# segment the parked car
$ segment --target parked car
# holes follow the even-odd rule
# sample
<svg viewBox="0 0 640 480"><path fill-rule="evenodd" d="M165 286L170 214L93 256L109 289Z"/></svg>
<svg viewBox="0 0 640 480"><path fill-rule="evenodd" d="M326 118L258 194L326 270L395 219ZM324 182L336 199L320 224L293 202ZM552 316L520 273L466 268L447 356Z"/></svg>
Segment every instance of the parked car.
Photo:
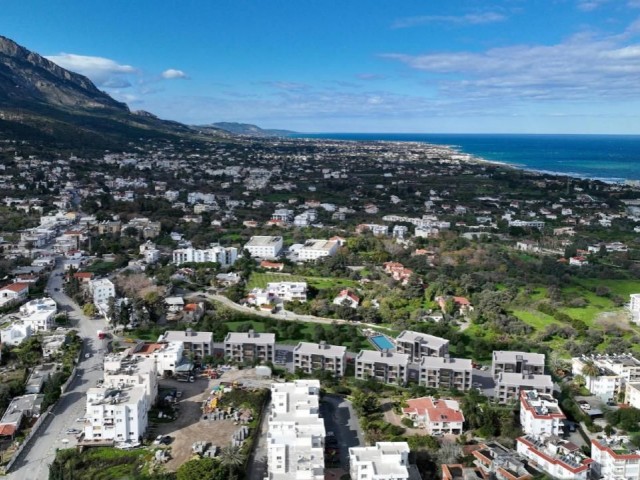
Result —
<svg viewBox="0 0 640 480"><path fill-rule="evenodd" d="M78 434L82 432L79 429L71 428L70 428L66 430L66 434Z"/></svg>

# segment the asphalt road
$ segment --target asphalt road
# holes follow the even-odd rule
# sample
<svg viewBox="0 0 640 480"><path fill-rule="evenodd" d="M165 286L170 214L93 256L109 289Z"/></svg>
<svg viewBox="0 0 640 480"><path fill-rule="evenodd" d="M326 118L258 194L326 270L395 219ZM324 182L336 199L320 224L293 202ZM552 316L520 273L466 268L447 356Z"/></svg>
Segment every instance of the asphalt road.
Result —
<svg viewBox="0 0 640 480"><path fill-rule="evenodd" d="M333 432L338 443L340 459L340 464L345 470L349 471L349 447L364 446L363 431L359 424L359 420L352 406L351 402L340 396L331 394L327 394L322 397L320 410L324 419L326 432Z"/></svg>
<svg viewBox="0 0 640 480"><path fill-rule="evenodd" d="M73 428L82 430L83 424L75 420L85 416L86 393L89 387L93 387L103 375L103 353L98 353L98 350L106 351L106 341L97 339L97 330L107 327L104 319L91 319L85 316L77 305L62 292L62 277L58 275L62 270L62 264L58 264L50 277L47 285L49 296L57 302L59 311L68 311L71 327L76 328L79 334L84 340L84 347L76 376L65 394L63 394L38 432L16 462L7 478L11 479L48 480L49 466L53 461L57 449L68 448L76 445L75 435L66 435L66 429ZM84 353L91 353L90 358L85 358Z"/></svg>

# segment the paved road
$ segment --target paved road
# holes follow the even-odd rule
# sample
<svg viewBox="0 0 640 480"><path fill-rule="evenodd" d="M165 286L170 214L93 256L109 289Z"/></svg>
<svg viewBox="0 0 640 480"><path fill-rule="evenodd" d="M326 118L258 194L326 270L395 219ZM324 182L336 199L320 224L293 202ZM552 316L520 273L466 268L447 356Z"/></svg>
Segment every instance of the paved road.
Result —
<svg viewBox="0 0 640 480"><path fill-rule="evenodd" d="M325 424L325 428L327 432L333 432L338 442L341 467L349 472L349 448L364 445L363 431L359 424L359 420L354 410L350 401L338 395L327 394L322 397L321 411Z"/></svg>
<svg viewBox="0 0 640 480"><path fill-rule="evenodd" d="M57 275L63 271L61 263L52 273L47 286L50 296L57 302L59 311L67 310L71 326L78 329L78 333L84 340L84 349L75 379L71 383L67 392L61 397L29 446L25 449L7 477L11 479L47 480L49 467L55 456L56 449L72 447L77 443L74 435L66 435L66 430L70 428L82 429L83 423L76 422L77 418L84 417L86 392L88 388L96 385L97 380L103 377L102 359L104 355L97 350L106 351L106 342L97 339L97 329L105 329L105 320L88 319L73 301L62 292L62 277ZM85 358L84 353L91 353L91 358Z"/></svg>

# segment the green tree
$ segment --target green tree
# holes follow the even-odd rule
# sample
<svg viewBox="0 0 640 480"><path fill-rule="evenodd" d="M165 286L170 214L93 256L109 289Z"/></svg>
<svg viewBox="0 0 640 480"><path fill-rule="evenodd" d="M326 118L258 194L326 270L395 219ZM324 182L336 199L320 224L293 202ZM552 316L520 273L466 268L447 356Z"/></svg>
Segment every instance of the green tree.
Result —
<svg viewBox="0 0 640 480"><path fill-rule="evenodd" d="M379 409L379 403L378 399L376 395L372 393L366 393L362 391L357 391L352 398L352 404L359 416L367 416L373 413L376 413Z"/></svg>
<svg viewBox="0 0 640 480"><path fill-rule="evenodd" d="M97 312L97 310L94 304L92 303L88 303L84 305L82 310L83 310L84 315L91 317L95 316Z"/></svg>
<svg viewBox="0 0 640 480"><path fill-rule="evenodd" d="M201 458L188 461L179 467L176 474L176 480L223 480L228 478L228 473L225 468L221 468L220 462L216 459L208 458Z"/></svg>

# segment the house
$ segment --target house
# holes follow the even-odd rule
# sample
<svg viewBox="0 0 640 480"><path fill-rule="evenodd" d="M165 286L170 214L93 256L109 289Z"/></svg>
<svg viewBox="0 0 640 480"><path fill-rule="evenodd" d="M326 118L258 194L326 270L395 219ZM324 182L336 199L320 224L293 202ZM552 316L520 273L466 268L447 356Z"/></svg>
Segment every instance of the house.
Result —
<svg viewBox="0 0 640 480"><path fill-rule="evenodd" d="M524 252L533 253L537 253L541 250L539 245L537 242L530 240L521 240L516 243L516 249Z"/></svg>
<svg viewBox="0 0 640 480"><path fill-rule="evenodd" d="M244 249L248 250L252 257L267 259L276 259L283 246L283 240L281 236L254 236L245 244Z"/></svg>
<svg viewBox="0 0 640 480"><path fill-rule="evenodd" d="M361 234L367 232L371 232L375 236L388 236L389 227L385 225L373 224L361 224L356 227L355 232L357 234Z"/></svg>
<svg viewBox="0 0 640 480"><path fill-rule="evenodd" d="M80 284L84 284L89 285L93 278L93 273L89 272L74 272L72 277L78 280Z"/></svg>
<svg viewBox="0 0 640 480"><path fill-rule="evenodd" d="M424 428L429 435L451 434L449 435L460 435L463 431L464 416L460 409L459 403L455 400L449 399L437 399L433 397L421 397L414 399L410 399L406 401L407 407L402 408L403 416L413 421L416 428Z"/></svg>
<svg viewBox="0 0 640 480"><path fill-rule="evenodd" d="M266 260L262 260L260 263L260 267L267 270L273 270L282 271L284 267L284 263L277 262L273 262Z"/></svg>
<svg viewBox="0 0 640 480"><path fill-rule="evenodd" d="M2 344L13 346L19 345L33 334L32 326L19 321L17 321L0 331L0 340Z"/></svg>
<svg viewBox="0 0 640 480"><path fill-rule="evenodd" d="M3 307L13 305L20 303L26 299L28 295L29 291L29 283L13 283L0 288L0 307Z"/></svg>
<svg viewBox="0 0 640 480"><path fill-rule="evenodd" d="M224 345L225 353L225 357L230 361L241 363L247 362L251 363L256 362L275 362L275 334L271 333L258 333L251 329L247 332L229 332L225 338Z"/></svg>
<svg viewBox="0 0 640 480"><path fill-rule="evenodd" d="M446 354L442 357L423 356L419 365L419 384L429 388L435 388L456 389L462 391L466 391L470 389L472 385L472 361L468 359L454 358Z"/></svg>
<svg viewBox="0 0 640 480"><path fill-rule="evenodd" d="M532 390L522 390L520 393L520 422L523 432L527 435L532 435L536 436L545 435L554 435L558 436L563 435L566 418L557 401L552 395L539 393L536 389Z"/></svg>
<svg viewBox="0 0 640 480"><path fill-rule="evenodd" d="M501 372L510 373L526 373L539 375L544 373L545 363L545 354L515 351L494 351L492 358L492 365L491 369L493 378L496 380Z"/></svg>
<svg viewBox="0 0 640 480"><path fill-rule="evenodd" d="M479 467L475 466L468 467L461 464L441 464L442 474L442 480L483 480L484 478Z"/></svg>
<svg viewBox="0 0 640 480"><path fill-rule="evenodd" d="M350 476L351 480L422 480L415 466L409 463L409 456L410 450L407 442L376 442L375 446L363 447L353 447L349 448L349 454Z"/></svg>
<svg viewBox="0 0 640 480"><path fill-rule="evenodd" d="M345 306L352 308L357 308L360 302L360 298L356 295L347 289L344 289L334 298L333 303L334 305Z"/></svg>
<svg viewBox="0 0 640 480"><path fill-rule="evenodd" d="M415 363L420 362L422 357L427 356L437 356L441 357L449 353L449 340L415 331L405 330L396 338L396 352L410 355L410 361Z"/></svg>
<svg viewBox="0 0 640 480"><path fill-rule="evenodd" d="M446 308L447 301L452 300L453 302L454 308L462 314L466 315L474 310L470 302L467 298L458 296L439 296L434 299L438 304L441 310L444 312Z"/></svg>
<svg viewBox="0 0 640 480"><path fill-rule="evenodd" d="M327 344L323 341L319 343L300 342L293 350L293 364L295 369L303 371L304 373L311 374L315 371L325 371L329 372L336 377L343 377L346 369L346 347Z"/></svg>
<svg viewBox="0 0 640 480"><path fill-rule="evenodd" d="M183 309L185 304L183 299L184 298L180 297L173 296L165 298L165 304L169 313L174 313L181 312Z"/></svg>
<svg viewBox="0 0 640 480"><path fill-rule="evenodd" d="M324 421L319 413L320 382L316 380L297 380L289 383L272 383L271 388L271 410L268 417L267 452L268 479L275 480L303 479L308 480L324 480L324 441L326 434Z"/></svg>
<svg viewBox="0 0 640 480"><path fill-rule="evenodd" d="M585 266L589 264L588 260L585 257L581 256L574 256L569 259L569 265L571 266L575 266L580 267Z"/></svg>
<svg viewBox="0 0 640 480"><path fill-rule="evenodd" d="M32 332L38 332L52 329L54 325L54 318L57 312L57 304L52 298L40 298L28 302L20 307L20 320L26 325L30 325Z"/></svg>
<svg viewBox="0 0 640 480"><path fill-rule="evenodd" d="M413 270L404 267L401 263L397 262L384 262L383 266L385 273L390 274L394 280L401 282L403 285L407 284L409 279L413 273Z"/></svg>
<svg viewBox="0 0 640 480"><path fill-rule="evenodd" d="M365 380L369 378L373 378L385 383L394 383L404 385L408 379L409 356L405 354L395 353L386 350L378 351L362 350L357 355L355 361L355 378Z"/></svg>
<svg viewBox="0 0 640 480"><path fill-rule="evenodd" d="M590 458L586 457L579 446L570 441L562 439L554 435L547 435L541 436L527 435L516 439L516 449L520 455L530 461L532 465L548 474L554 478L576 480L588 480L590 471L590 466L594 461Z"/></svg>
<svg viewBox="0 0 640 480"><path fill-rule="evenodd" d="M629 436L615 436L593 439L591 441L591 453L593 478L610 479L631 479L636 480L640 479L640 452L635 445L631 444Z"/></svg>
<svg viewBox="0 0 640 480"><path fill-rule="evenodd" d="M13 398L0 420L0 436L5 437L14 438L16 433L21 429L24 420L31 419L35 419L40 416L44 399L44 394L28 394Z"/></svg>

